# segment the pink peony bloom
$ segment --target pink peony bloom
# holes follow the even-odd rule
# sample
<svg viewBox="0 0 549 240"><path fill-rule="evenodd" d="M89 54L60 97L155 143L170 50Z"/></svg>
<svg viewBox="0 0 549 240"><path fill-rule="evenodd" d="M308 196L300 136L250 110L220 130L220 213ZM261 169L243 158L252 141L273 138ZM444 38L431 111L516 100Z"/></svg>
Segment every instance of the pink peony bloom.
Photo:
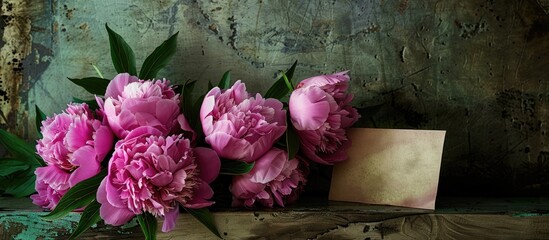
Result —
<svg viewBox="0 0 549 240"><path fill-rule="evenodd" d="M93 113L85 103L81 104L69 104L65 112L46 119L42 122L41 131L44 137L38 141L36 146L37 152L44 160L48 166L37 168L36 173L37 178L36 183L36 189L38 194L31 196L34 203L45 208L52 209L57 205L59 198L65 194L67 190L81 181L96 175L100 170L100 164L113 146L113 135L109 128L98 119L96 119ZM97 115L102 115L99 111Z"/></svg>
<svg viewBox="0 0 549 240"><path fill-rule="evenodd" d="M201 107L200 114L203 130L205 134L205 140L221 157L248 162L252 162L261 156L272 147L276 140L283 135L286 129L285 111L281 102L275 99L263 99L259 93L255 97L250 97L243 83L237 81L231 88L222 92L219 88L213 88L206 96Z"/></svg>
<svg viewBox="0 0 549 240"><path fill-rule="evenodd" d="M299 167L300 162L296 159L287 160L288 156L286 152L277 148L273 148L257 160L252 170L246 174L234 177L230 190L233 195L233 200L232 205L235 207L251 207L257 202L262 205L268 207L273 207L274 203L283 207L287 204L297 200L297 196L306 182L305 174Z"/></svg>
<svg viewBox="0 0 549 240"><path fill-rule="evenodd" d="M37 178L35 187L38 193L30 196L33 201L33 204L42 207L46 209L53 210L60 200L64 194L68 191L70 187L68 181L70 174L54 165L43 167L39 167L35 170L36 178Z"/></svg>
<svg viewBox="0 0 549 240"><path fill-rule="evenodd" d="M289 105L291 120L298 133L301 140L301 152L309 159L318 163L330 165L347 159L347 155L345 151L351 143L346 136L346 129L353 125L360 117L357 111L350 104L353 96L347 92L349 79L347 72L341 72L331 75L326 75L318 76L306 79L299 83L290 96Z"/></svg>
<svg viewBox="0 0 549 240"><path fill-rule="evenodd" d="M127 222L136 215L144 212L148 212L156 216L165 218L163 231L169 231L173 229L179 212L179 203L187 208L202 208L214 204L209 200L213 195L213 191L209 185L217 176L220 170L220 159L213 150L205 148L191 148L190 141L179 135L172 135L164 137L161 131L149 126L135 128L127 134L126 138L117 142L114 152L108 167L108 176L102 181L97 193L97 201L101 203L100 216L107 223L113 225L120 225Z"/></svg>
<svg viewBox="0 0 549 240"><path fill-rule="evenodd" d="M168 80L144 81L125 73L117 75L109 84L106 91L104 104L100 98L97 98L98 103L103 108L108 120L108 122L112 130L118 138L122 139L132 130L141 126L150 126L159 130L164 134L170 134L179 124L183 127L188 125L185 118L180 114L179 97L170 86Z"/></svg>

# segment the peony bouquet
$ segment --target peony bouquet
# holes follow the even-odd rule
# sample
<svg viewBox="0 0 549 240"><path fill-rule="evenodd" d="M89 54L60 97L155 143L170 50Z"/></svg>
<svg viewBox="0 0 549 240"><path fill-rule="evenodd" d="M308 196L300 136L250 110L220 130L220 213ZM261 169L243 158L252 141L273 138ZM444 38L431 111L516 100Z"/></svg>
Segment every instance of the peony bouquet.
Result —
<svg viewBox="0 0 549 240"><path fill-rule="evenodd" d="M169 80L157 78L156 74L166 65L175 51L177 33L165 41L148 56L137 74L133 51L122 37L106 26L109 37L113 65L119 74L106 80L98 70L99 76L70 80L95 95L94 99L86 101L75 99L63 112L47 117L37 108L37 125L41 136L35 147L36 153L21 140L2 130L1 139L15 159L0 160L0 166L11 166L13 171L4 170L2 177L18 174L23 170L35 172L30 182L14 181L11 188L3 189L5 193L23 196L36 192L31 196L33 203L51 212L42 217L46 220L55 220L73 211L82 211L82 216L78 226L70 238L75 238L89 227L101 220L110 225L122 225L136 217L148 239L155 238L157 218L163 219L162 232L175 229L179 212L185 210L204 224L215 234L219 236L209 211L215 191L210 184L221 174L232 175L229 189L234 207L284 207L297 199L307 181L308 166L313 162L330 165L346 160L346 148L351 144L345 131L357 121L359 114L350 104L353 96L348 93L349 77L346 72L317 76L303 80L294 86L292 78L297 62L285 72L280 72L271 88L264 94L247 92L245 83L239 80L231 85L230 72L226 72L216 87L209 81L207 93L192 98L196 81L174 86Z"/></svg>

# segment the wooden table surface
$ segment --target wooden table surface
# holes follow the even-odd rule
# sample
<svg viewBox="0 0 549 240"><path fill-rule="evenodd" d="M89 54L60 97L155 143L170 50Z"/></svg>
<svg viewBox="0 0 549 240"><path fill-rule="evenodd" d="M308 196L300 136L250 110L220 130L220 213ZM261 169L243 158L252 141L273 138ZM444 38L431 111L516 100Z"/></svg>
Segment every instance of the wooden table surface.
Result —
<svg viewBox="0 0 549 240"><path fill-rule="evenodd" d="M495 199L465 198L438 199L436 211L385 206L338 202L333 202L304 199L295 206L283 209L260 209L254 210L220 209L214 212L215 220L222 236L226 239L549 239L549 198L499 198ZM43 212L27 199L0 198L0 239L66 239L75 228L79 218L79 213L72 213L60 220L49 222L39 219ZM99 224L83 234L82 239L142 239L143 235L135 220L121 227L115 227ZM214 235L188 214L183 213L179 218L175 232L157 234L160 239L215 239Z"/></svg>

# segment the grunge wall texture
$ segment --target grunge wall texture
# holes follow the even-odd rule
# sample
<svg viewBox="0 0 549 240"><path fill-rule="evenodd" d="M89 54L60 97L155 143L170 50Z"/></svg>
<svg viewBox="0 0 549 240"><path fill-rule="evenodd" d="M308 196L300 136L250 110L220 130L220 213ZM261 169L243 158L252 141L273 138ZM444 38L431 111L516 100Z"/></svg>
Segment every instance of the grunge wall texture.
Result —
<svg viewBox="0 0 549 240"><path fill-rule="evenodd" d="M122 35L135 50L138 64L159 44L170 35L179 31L178 50L171 64L160 75L178 83L188 80L200 80L199 88L204 89L208 80L217 81L229 68L234 78L245 80L251 91L265 91L272 81L276 71L286 69L295 60L299 61L295 79L350 69L354 102L363 116L357 126L364 127L437 129L447 130L440 184L440 195L547 195L549 187L549 147L548 126L549 96L547 74L549 67L549 0L450 0L444 1L388 0L343 1L221 0L201 1L179 0L141 1L119 0L2 0L2 37L0 53L0 126L30 140L36 137L34 125L34 105L38 104L47 114L58 113L73 96L88 99L92 97L68 81L65 77L82 77L95 75L92 64L97 66L107 78L115 75L111 65L105 23Z"/></svg>

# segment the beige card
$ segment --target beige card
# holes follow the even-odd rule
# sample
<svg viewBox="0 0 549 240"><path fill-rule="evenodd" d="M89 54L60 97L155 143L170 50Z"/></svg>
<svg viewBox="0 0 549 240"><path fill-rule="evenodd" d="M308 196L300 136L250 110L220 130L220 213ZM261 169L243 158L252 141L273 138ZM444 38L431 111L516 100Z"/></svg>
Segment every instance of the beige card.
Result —
<svg viewBox="0 0 549 240"><path fill-rule="evenodd" d="M390 205L427 209L434 209L438 186L439 175L444 141L446 131L414 130L356 128L348 130L348 135L352 142L352 146L348 150L349 159L334 166L329 197L330 200Z"/></svg>

